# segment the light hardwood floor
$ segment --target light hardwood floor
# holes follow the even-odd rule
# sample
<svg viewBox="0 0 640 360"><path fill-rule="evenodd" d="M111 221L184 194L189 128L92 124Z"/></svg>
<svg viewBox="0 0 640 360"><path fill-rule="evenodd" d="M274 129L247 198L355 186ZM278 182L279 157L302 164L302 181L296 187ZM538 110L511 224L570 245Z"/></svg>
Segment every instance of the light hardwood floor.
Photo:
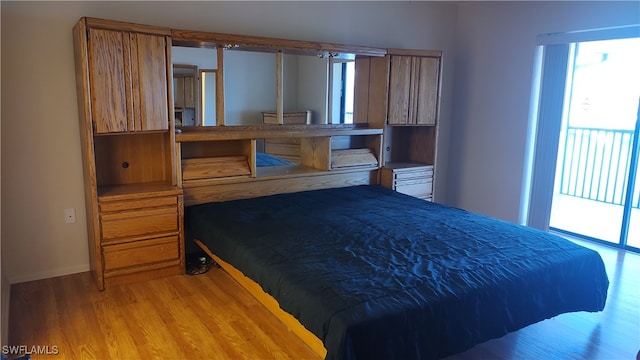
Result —
<svg viewBox="0 0 640 360"><path fill-rule="evenodd" d="M102 292L97 291L88 273L84 273L13 285L11 291L10 318L10 344L17 345L57 347L59 354L55 356L32 356L32 358L81 359L317 359L315 355L222 270L214 268L206 274L197 276L179 276L142 283L112 287ZM640 255L586 243L603 255L611 283L606 308L601 313L578 313L564 314L479 345L450 359L634 359L640 347Z"/></svg>

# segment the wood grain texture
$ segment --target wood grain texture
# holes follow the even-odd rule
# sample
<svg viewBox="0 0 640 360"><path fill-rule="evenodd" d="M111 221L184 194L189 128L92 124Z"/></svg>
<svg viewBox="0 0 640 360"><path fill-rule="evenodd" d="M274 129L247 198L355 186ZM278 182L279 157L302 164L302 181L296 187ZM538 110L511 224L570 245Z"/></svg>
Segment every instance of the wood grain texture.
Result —
<svg viewBox="0 0 640 360"><path fill-rule="evenodd" d="M302 165L322 170L327 170L331 169L331 160L330 156L331 146L331 137L312 137L310 138L302 138L300 147L301 155L301 163Z"/></svg>
<svg viewBox="0 0 640 360"><path fill-rule="evenodd" d="M365 148L361 148L357 149L331 150L331 168L334 169L345 168L359 166L378 166L378 160L371 149Z"/></svg>
<svg viewBox="0 0 640 360"><path fill-rule="evenodd" d="M338 187L373 184L377 183L377 169L373 168L344 171L337 170L329 171L320 171L307 168L304 172L287 173L286 171L270 176L259 176L249 181L245 181L233 179L216 183L209 182L193 187L184 187L184 199L185 207L198 204L248 198L300 191Z"/></svg>
<svg viewBox="0 0 640 360"><path fill-rule="evenodd" d="M347 53L359 55L376 56L384 56L387 50L378 48L308 41L295 40L272 38L244 35L229 34L176 29L172 29L173 44L181 46L212 47L224 47L227 45L238 46L242 49L256 49L260 51L284 51L288 53L306 53L312 55L316 55L320 52L327 52Z"/></svg>
<svg viewBox="0 0 640 360"><path fill-rule="evenodd" d="M88 273L74 275L15 285L12 291L10 337L11 344L37 344L58 346L59 353L55 358L66 359L319 359L312 351L221 269L214 269L202 276L177 276L128 285L112 286L101 292L95 290ZM33 360L52 357L33 355Z"/></svg>
<svg viewBox="0 0 640 360"><path fill-rule="evenodd" d="M128 34L119 31L98 29L89 29L88 58L90 78L91 113L96 133L125 132L129 127L129 106L128 102L131 86L130 77L124 70L129 68L129 60L127 56L129 44Z"/></svg>
<svg viewBox="0 0 640 360"><path fill-rule="evenodd" d="M213 269L201 276L177 276L140 283L110 287L101 292L96 291L89 272L12 285L10 311L9 343L13 345L58 345L60 359L321 359L251 295L221 269ZM446 360L492 359L497 360L530 359L562 359L593 360L634 359L640 347L640 309L637 302L640 297L637 275L640 271L640 255L586 242L588 247L598 250L604 259L610 281L607 304L603 312L595 313L582 312L565 314L532 325L503 337L485 342L463 353L452 356ZM33 355L33 359L48 359L53 357Z"/></svg>
<svg viewBox="0 0 640 360"><path fill-rule="evenodd" d="M247 156L242 155L236 156L213 157L205 158L195 158L182 160L182 175L183 181L203 179L227 177L232 176L251 176L251 171Z"/></svg>
<svg viewBox="0 0 640 360"><path fill-rule="evenodd" d="M388 115L388 124L408 124L411 88L411 57L407 56L392 56L390 60L390 69Z"/></svg>
<svg viewBox="0 0 640 360"><path fill-rule="evenodd" d="M224 261L211 252L202 242L196 239L195 242L237 282L264 306L276 317L291 331L295 334L320 357L323 358L326 356L326 350L321 340L307 329L294 317L280 308L279 304L274 298L263 291L259 284L247 277L240 271L228 263Z"/></svg>
<svg viewBox="0 0 640 360"><path fill-rule="evenodd" d="M416 79L417 89L415 104L417 112L415 116L417 125L436 125L439 107L440 69L440 58L420 57L413 60L417 63L418 74Z"/></svg>
<svg viewBox="0 0 640 360"><path fill-rule="evenodd" d="M85 21L81 20L73 27L73 37L78 111L83 171L84 193L89 253L89 265L96 284L102 289L103 280L102 257L99 243L99 222L98 215L99 211L96 199L98 192L93 136L90 88L90 72L88 60L88 52L87 29Z"/></svg>
<svg viewBox="0 0 640 360"><path fill-rule="evenodd" d="M87 26L97 28L107 29L122 30L126 31L167 36L171 36L171 30L167 28L126 22L102 19L89 17L82 18L86 21Z"/></svg>
<svg viewBox="0 0 640 360"><path fill-rule="evenodd" d="M168 133L139 133L137 134L126 134L115 136L98 136L93 139L95 146L95 163L98 186L121 184L128 184L162 182L170 184L175 180L172 171L172 160L171 146L168 142Z"/></svg>
<svg viewBox="0 0 640 360"><path fill-rule="evenodd" d="M167 72L166 47L167 39L163 36L143 34L135 34L136 40L136 48L131 50L138 52L136 57L137 63L131 68L137 68L139 97L140 125L136 125L136 130L148 131L155 130L167 130L169 126L168 89L168 83L170 78Z"/></svg>
<svg viewBox="0 0 640 360"><path fill-rule="evenodd" d="M383 128L371 128L367 126L357 125L258 125L254 126L237 126L215 127L193 127L183 128L181 133L176 135L177 142L196 142L209 141L259 139L293 137L307 138L311 137L334 136L371 135L378 135L383 133Z"/></svg>

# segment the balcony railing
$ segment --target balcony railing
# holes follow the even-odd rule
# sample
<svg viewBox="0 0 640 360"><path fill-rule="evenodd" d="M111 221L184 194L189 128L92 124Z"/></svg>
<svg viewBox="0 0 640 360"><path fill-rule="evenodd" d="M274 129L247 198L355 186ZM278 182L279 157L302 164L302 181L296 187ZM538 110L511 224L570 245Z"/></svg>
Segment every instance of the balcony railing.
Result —
<svg viewBox="0 0 640 360"><path fill-rule="evenodd" d="M565 151L562 159L560 185L560 194L572 196L618 205L623 205L626 195L633 141L633 130L618 130L575 127L568 127L565 136ZM637 181L633 192L632 203L633 208L640 208L640 181Z"/></svg>

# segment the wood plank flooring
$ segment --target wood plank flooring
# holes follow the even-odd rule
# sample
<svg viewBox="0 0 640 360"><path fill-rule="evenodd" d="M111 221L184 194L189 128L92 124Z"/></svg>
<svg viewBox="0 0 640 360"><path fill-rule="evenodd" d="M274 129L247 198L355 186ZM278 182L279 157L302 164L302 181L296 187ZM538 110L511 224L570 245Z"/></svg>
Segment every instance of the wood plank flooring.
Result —
<svg viewBox="0 0 640 360"><path fill-rule="evenodd" d="M316 355L222 270L214 268L206 274L197 276L178 276L136 284L116 286L101 292L97 291L88 273L78 274L12 285L11 292L9 340L12 345L58 347L58 356L32 354L34 359L317 359ZM605 311L598 313L578 313L564 314L479 345L447 360L487 359L634 359L640 348L640 255L617 250L586 242L588 247L598 250L605 261L611 285Z"/></svg>

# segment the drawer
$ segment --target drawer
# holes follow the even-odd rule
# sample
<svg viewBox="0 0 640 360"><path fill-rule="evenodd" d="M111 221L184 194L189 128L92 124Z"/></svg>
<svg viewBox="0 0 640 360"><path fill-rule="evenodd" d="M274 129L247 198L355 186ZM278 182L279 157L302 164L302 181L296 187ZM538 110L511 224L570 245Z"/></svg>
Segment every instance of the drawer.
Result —
<svg viewBox="0 0 640 360"><path fill-rule="evenodd" d="M108 213L101 214L101 223L102 237L103 241L112 239L121 238L132 237L157 233L178 232L178 210L176 206L166 207Z"/></svg>
<svg viewBox="0 0 640 360"><path fill-rule="evenodd" d="M397 180L422 177L421 178L433 178L433 167L420 167L418 168L398 169L394 170L394 178Z"/></svg>
<svg viewBox="0 0 640 360"><path fill-rule="evenodd" d="M168 206L172 205L177 206L178 201L176 196L164 196L162 197L157 197L144 199L130 200L118 201L104 202L100 202L99 206L101 212L108 212L128 210L155 207Z"/></svg>
<svg viewBox="0 0 640 360"><path fill-rule="evenodd" d="M420 178L409 178L397 180L394 183L395 187L419 184L431 183L433 182L432 178L418 177Z"/></svg>
<svg viewBox="0 0 640 360"><path fill-rule="evenodd" d="M113 270L128 267L179 259L179 246L178 235L171 236L146 240L136 241L128 243L103 246L104 267L105 271Z"/></svg>
<svg viewBox="0 0 640 360"><path fill-rule="evenodd" d="M416 197L424 198L431 197L433 186L432 180L425 182L419 182L404 184L397 184L395 190L401 193Z"/></svg>

